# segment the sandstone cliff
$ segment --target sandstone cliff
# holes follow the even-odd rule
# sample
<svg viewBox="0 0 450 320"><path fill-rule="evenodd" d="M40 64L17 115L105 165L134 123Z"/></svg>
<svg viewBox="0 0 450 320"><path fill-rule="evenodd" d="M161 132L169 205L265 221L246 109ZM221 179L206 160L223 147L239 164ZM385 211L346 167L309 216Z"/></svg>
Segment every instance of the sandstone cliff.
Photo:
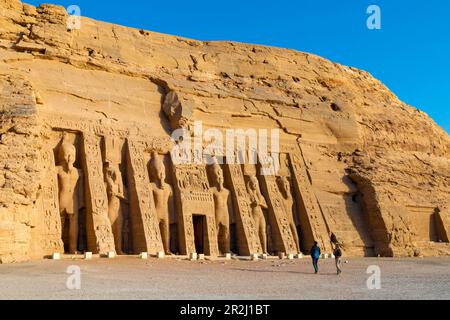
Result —
<svg viewBox="0 0 450 320"><path fill-rule="evenodd" d="M306 218L297 217L297 224L310 223L316 238L326 239L328 231L333 231L343 244L346 255L402 255L450 255L450 137L424 113L402 102L381 83L366 72L334 63L317 56L292 50L229 42L203 42L119 26L82 18L80 30L67 30L67 12L60 6L44 5L36 8L16 0L0 0L0 224L0 262L11 262L41 257L52 252L51 248L58 245L54 234L49 236L43 230L51 230L44 218L54 204L54 195L47 195L49 175L46 145L57 146L62 129L72 133L89 131L92 135L139 139L149 144L166 144L173 129L190 126L194 120L201 120L206 128L281 128L282 153L297 151L307 175L298 175L298 193L302 194L302 182L309 189L314 213L304 212ZM89 179L89 160L78 159L84 168Z"/></svg>

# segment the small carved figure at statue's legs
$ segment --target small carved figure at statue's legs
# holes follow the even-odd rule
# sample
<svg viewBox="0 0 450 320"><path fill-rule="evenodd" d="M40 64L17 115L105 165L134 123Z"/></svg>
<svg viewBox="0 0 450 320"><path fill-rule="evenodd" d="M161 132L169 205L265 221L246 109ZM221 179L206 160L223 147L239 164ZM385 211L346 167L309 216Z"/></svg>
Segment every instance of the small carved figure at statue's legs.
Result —
<svg viewBox="0 0 450 320"><path fill-rule="evenodd" d="M262 249L264 254L268 253L267 252L267 241L266 226L266 222L263 214L256 219L257 221L257 227L260 240Z"/></svg>
<svg viewBox="0 0 450 320"><path fill-rule="evenodd" d="M75 214L68 214L69 222L69 253L73 254L77 253L78 241L78 213L73 213Z"/></svg>
<svg viewBox="0 0 450 320"><path fill-rule="evenodd" d="M299 239L296 226L292 221L290 224L290 227L292 235L293 235L297 250L297 253L300 253Z"/></svg>
<svg viewBox="0 0 450 320"><path fill-rule="evenodd" d="M160 225L159 223L164 250L166 254L171 255L173 254L170 251L170 238L169 223L168 219L162 219L164 220L160 220Z"/></svg>

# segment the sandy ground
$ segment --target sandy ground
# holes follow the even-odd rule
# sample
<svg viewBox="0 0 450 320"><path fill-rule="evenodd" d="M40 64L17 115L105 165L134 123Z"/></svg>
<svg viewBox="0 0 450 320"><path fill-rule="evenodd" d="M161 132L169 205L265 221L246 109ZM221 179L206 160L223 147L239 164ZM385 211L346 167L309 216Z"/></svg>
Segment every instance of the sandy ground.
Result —
<svg viewBox="0 0 450 320"><path fill-rule="evenodd" d="M450 299L450 258L400 259L371 258L359 259L351 259L344 265L344 273L340 276L336 275L334 260L320 260L321 271L317 276L312 273L312 266L308 257L301 260L227 261L190 261L172 258L161 260L153 258L142 260L135 257L118 257L114 259L75 260L65 259L58 261L47 260L22 264L0 265L0 299L159 299L255 299L259 300L282 299ZM370 265L378 265L381 270L381 290L368 290L366 282L370 275L365 272ZM79 266L81 273L81 290L69 290L66 285L68 279L67 268L72 265Z"/></svg>

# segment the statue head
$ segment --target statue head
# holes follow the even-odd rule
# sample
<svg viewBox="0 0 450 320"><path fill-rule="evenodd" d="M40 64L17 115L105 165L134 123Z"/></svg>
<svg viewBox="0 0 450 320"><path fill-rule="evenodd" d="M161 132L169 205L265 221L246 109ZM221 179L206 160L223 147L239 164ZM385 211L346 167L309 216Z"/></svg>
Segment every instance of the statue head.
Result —
<svg viewBox="0 0 450 320"><path fill-rule="evenodd" d="M257 178L255 177L257 176L253 176L251 177L250 178L248 184L249 190L254 191L258 191L259 189L259 183Z"/></svg>
<svg viewBox="0 0 450 320"><path fill-rule="evenodd" d="M217 171L216 175L217 183L221 186L223 186L224 180L223 173L221 169L219 168Z"/></svg>
<svg viewBox="0 0 450 320"><path fill-rule="evenodd" d="M106 169L105 171L106 175L110 177L113 181L116 181L118 177L118 175L116 167L115 167L108 162L106 165Z"/></svg>
<svg viewBox="0 0 450 320"><path fill-rule="evenodd" d="M290 183L287 177L283 176L279 176L277 179L277 182L282 193L284 197L287 197L289 195L291 186L290 187Z"/></svg>
<svg viewBox="0 0 450 320"><path fill-rule="evenodd" d="M213 161L212 168L211 172L214 180L219 186L221 188L223 187L224 179L222 168L220 166L216 157L213 157L212 160Z"/></svg>
<svg viewBox="0 0 450 320"><path fill-rule="evenodd" d="M59 153L59 159L61 163L66 165L69 167L73 167L74 164L76 160L76 149L74 145L68 142L66 138L64 138L63 142L61 145Z"/></svg>
<svg viewBox="0 0 450 320"><path fill-rule="evenodd" d="M154 177L158 182L162 183L164 182L166 177L165 168L164 164L160 155L155 151L153 151L152 154L151 164L151 168L153 171Z"/></svg>

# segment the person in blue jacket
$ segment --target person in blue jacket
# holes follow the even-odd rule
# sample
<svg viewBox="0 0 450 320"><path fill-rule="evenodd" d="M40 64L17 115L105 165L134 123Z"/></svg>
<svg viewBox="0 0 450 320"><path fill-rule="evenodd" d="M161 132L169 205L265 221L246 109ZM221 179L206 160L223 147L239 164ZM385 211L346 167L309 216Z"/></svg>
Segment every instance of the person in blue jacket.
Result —
<svg viewBox="0 0 450 320"><path fill-rule="evenodd" d="M321 251L318 245L318 243L319 242L315 241L313 246L311 249L311 254L314 270L315 270L315 274L317 274L319 270L318 263L319 259L321 255Z"/></svg>

